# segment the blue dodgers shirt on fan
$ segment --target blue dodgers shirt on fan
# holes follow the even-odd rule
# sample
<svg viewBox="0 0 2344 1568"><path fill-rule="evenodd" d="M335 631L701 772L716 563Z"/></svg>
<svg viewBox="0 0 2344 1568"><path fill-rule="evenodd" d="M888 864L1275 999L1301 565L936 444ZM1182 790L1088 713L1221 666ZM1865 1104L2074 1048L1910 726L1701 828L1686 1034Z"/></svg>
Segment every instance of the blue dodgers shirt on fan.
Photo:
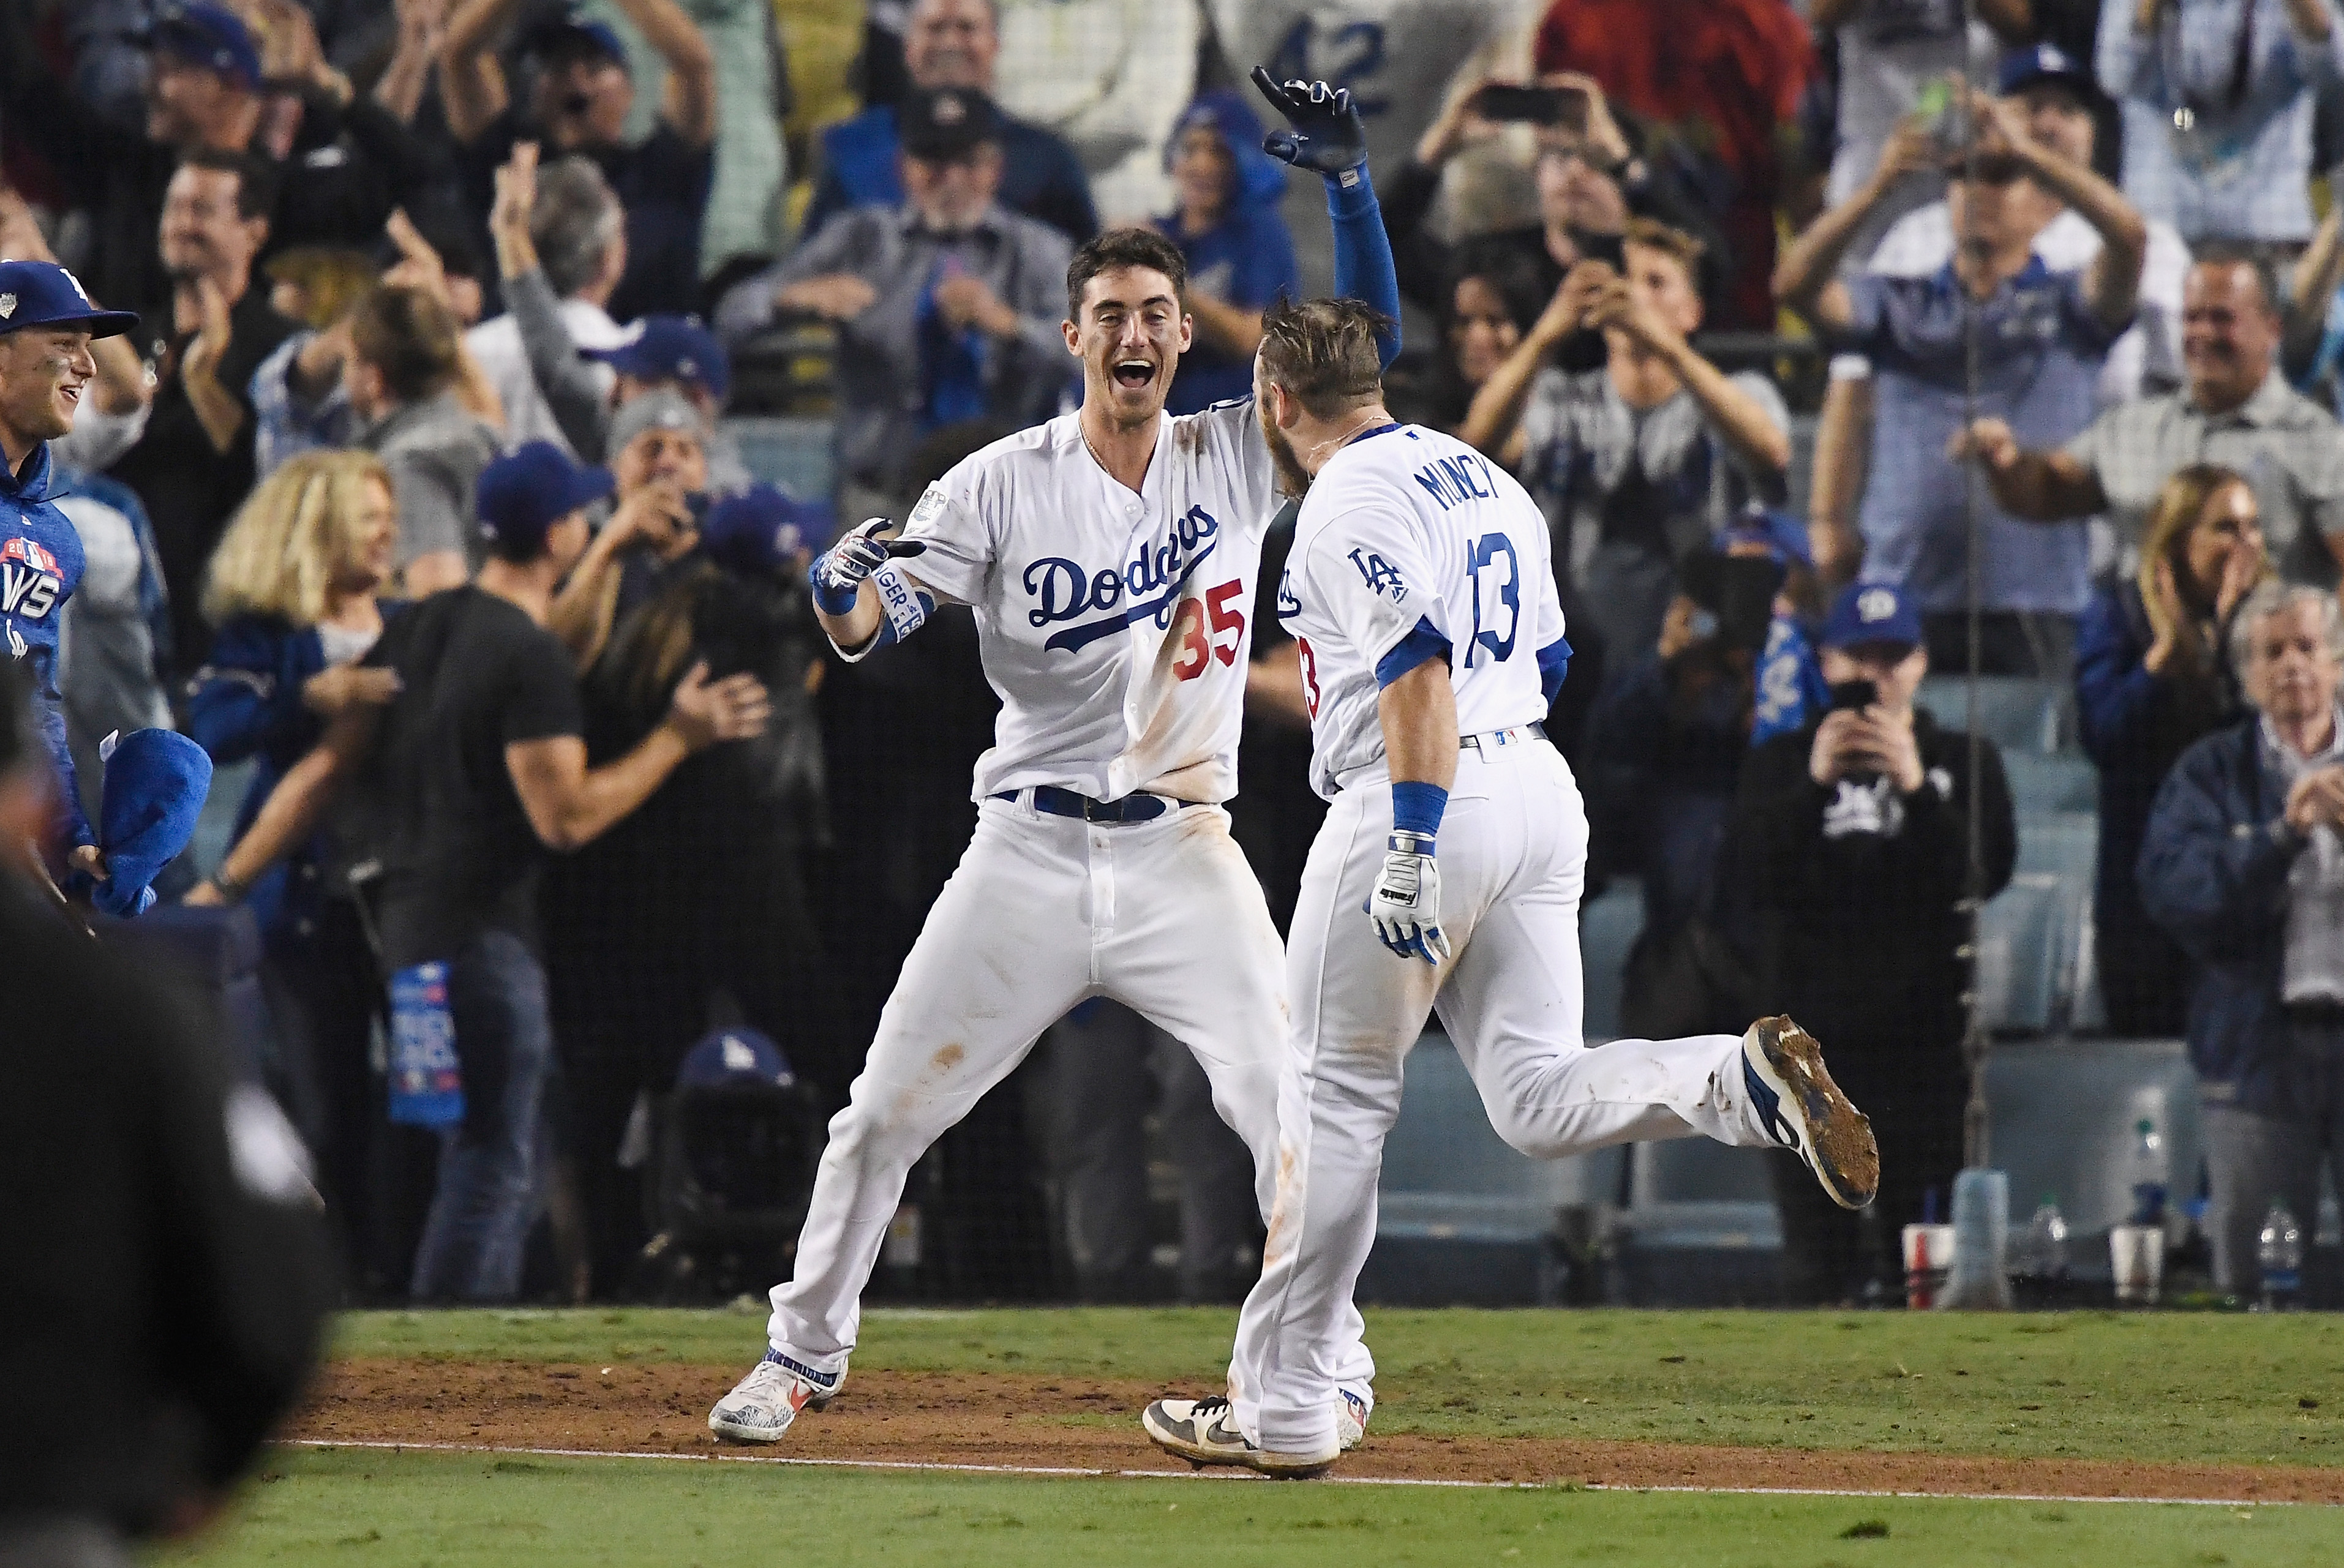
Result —
<svg viewBox="0 0 2344 1568"><path fill-rule="evenodd" d="M7 657L24 665L35 692L35 704L45 744L66 788L59 793L66 835L74 843L94 842L79 804L56 683L63 607L82 579L86 558L80 536L52 498L50 450L44 444L28 458L20 473L11 473L0 463L0 639Z"/></svg>
<svg viewBox="0 0 2344 1568"><path fill-rule="evenodd" d="M889 568L926 593L974 609L985 674L1003 701L994 744L975 767L975 798L1048 784L1103 801L1143 791L1213 804L1234 794L1251 611L1263 537L1278 504L1272 464L1249 401L1160 420L1156 447L1137 493L1110 477L1090 452L1073 413L989 445L956 466L924 495L901 535L926 547Z"/></svg>

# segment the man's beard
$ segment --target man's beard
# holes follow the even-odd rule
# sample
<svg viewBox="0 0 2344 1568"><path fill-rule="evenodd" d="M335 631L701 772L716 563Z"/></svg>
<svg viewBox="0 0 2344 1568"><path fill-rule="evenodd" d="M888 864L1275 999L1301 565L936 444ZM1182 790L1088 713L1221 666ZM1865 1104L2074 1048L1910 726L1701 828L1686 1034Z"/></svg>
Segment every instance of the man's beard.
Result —
<svg viewBox="0 0 2344 1568"><path fill-rule="evenodd" d="M1311 477L1299 462L1290 443L1270 420L1265 408L1259 415L1263 434L1279 479L1280 492L1299 499L1306 495L1311 485Z"/></svg>

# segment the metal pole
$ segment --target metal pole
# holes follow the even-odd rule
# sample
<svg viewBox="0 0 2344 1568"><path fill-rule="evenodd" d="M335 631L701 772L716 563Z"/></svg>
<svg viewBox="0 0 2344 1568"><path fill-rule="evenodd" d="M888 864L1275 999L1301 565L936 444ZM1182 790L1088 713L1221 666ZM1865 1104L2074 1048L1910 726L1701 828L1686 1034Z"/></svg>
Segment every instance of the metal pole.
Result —
<svg viewBox="0 0 2344 1568"><path fill-rule="evenodd" d="M1970 460L1963 463L1963 498L1965 534L1966 642L1965 731L1968 736L1966 821L1968 843L1966 895L1961 905L1967 923L1964 1053L1969 1077L1964 1116L1965 1169L1984 1168L1990 1160L1991 1138L1985 1076L1992 1041L1984 1019L1978 976L1985 875L1983 850L1982 762L1979 672L1983 650L1982 557L1984 542L1977 463ZM1967 248L1967 223L1954 236L1957 252L1956 284L1961 303L1965 344L1964 429L1975 421L1981 360L1981 325L1975 298L1961 275L1957 254ZM1975 190L1977 126L1970 121L1966 97L1957 123L1963 130L1965 185ZM1975 0L1963 0L1964 81L1969 82L1968 42L1976 26Z"/></svg>

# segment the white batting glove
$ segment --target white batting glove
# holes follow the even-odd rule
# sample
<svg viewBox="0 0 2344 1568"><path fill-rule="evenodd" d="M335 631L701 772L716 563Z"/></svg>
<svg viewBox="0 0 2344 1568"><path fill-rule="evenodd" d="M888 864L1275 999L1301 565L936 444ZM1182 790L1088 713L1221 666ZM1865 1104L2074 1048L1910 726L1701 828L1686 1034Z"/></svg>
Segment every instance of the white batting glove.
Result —
<svg viewBox="0 0 2344 1568"><path fill-rule="evenodd" d="M1388 852L1366 909L1383 945L1403 958L1419 957L1437 966L1450 958L1452 948L1440 925L1440 882L1431 838L1406 832L1394 832L1388 840Z"/></svg>
<svg viewBox="0 0 2344 1568"><path fill-rule="evenodd" d="M817 605L829 614L844 615L853 610L862 583L888 559L921 553L926 548L923 542L883 540L875 536L894 524L887 518L873 518L845 535L814 561L809 573L811 590Z"/></svg>

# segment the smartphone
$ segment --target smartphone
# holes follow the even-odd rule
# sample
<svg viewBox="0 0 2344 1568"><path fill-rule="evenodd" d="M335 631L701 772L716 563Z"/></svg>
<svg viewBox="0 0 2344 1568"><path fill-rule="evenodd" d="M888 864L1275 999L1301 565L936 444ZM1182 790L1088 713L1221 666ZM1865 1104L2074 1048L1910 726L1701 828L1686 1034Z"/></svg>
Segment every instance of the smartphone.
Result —
<svg viewBox="0 0 2344 1568"><path fill-rule="evenodd" d="M1558 126L1583 132L1588 119L1588 97L1583 89L1565 86L1534 86L1490 83L1477 92L1471 104L1472 112L1490 120Z"/></svg>
<svg viewBox="0 0 2344 1568"><path fill-rule="evenodd" d="M1861 711L1874 705L1879 700L1876 683L1864 678L1834 683L1830 688L1830 712Z"/></svg>
<svg viewBox="0 0 2344 1568"><path fill-rule="evenodd" d="M1958 154L1964 147L1965 127L1958 106L1955 104L1949 84L1941 77L1927 82L1916 96L1915 110L1927 122L1934 148L1941 157Z"/></svg>

